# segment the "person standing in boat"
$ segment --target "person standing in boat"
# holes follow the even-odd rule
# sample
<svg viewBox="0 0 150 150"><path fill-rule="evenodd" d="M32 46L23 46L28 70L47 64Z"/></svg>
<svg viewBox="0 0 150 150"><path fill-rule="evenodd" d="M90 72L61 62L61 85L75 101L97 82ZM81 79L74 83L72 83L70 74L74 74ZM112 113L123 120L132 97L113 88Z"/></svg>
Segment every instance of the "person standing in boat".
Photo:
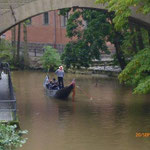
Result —
<svg viewBox="0 0 150 150"><path fill-rule="evenodd" d="M63 83L64 73L63 66L60 66L59 69L58 68L55 72L58 78L58 82L60 90L62 88L64 88L64 81Z"/></svg>

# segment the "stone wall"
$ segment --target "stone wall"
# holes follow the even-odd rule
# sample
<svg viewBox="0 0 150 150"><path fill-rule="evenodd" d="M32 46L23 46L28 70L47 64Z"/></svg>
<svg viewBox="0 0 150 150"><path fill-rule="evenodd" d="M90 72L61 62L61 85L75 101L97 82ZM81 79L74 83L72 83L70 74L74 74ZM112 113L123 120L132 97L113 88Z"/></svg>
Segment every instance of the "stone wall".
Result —
<svg viewBox="0 0 150 150"><path fill-rule="evenodd" d="M44 47L47 46L51 46L56 49L57 49L60 54L63 52L65 45L59 44L53 45L55 44L47 43L28 43L29 56L32 56L30 57L35 56L42 56L44 52ZM22 42L21 41L21 47L20 45L21 48L22 53L23 51L24 43Z"/></svg>
<svg viewBox="0 0 150 150"><path fill-rule="evenodd" d="M28 43L29 56L30 62L30 68L35 69L40 69L44 68L42 66L41 60L41 56L43 56L44 51L44 47L46 46L50 46L54 47L54 45L49 43ZM56 45L55 46L55 47L61 55L62 51L63 52L65 45L58 44ZM21 54L22 54L24 49L23 47L24 43L22 41L21 43L21 47L20 51L21 49Z"/></svg>

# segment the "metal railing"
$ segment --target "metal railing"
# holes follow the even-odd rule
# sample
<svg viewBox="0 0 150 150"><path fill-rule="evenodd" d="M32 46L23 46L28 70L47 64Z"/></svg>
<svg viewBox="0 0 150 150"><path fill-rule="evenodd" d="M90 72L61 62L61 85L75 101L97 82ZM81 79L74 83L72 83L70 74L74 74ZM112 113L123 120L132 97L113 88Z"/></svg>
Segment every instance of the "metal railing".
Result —
<svg viewBox="0 0 150 150"><path fill-rule="evenodd" d="M13 120L14 122L17 118L16 117L16 97L15 97L12 83L11 76L10 68L8 63L2 63L2 69L4 72L4 73L8 75L8 82L9 94L8 92L9 96L9 99L5 100L0 100L0 105L4 106L4 108L0 108L0 111L7 112L11 112L12 114Z"/></svg>

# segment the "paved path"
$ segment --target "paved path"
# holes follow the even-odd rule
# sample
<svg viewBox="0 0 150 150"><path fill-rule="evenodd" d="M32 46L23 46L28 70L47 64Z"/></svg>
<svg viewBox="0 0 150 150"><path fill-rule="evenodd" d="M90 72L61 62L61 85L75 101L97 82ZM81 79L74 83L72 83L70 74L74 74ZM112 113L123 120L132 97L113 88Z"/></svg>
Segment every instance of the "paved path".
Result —
<svg viewBox="0 0 150 150"><path fill-rule="evenodd" d="M13 119L11 110L8 109L11 108L10 104L8 103L3 103L2 101L11 99L10 98L8 83L8 76L6 74L2 73L2 79L0 81L0 121L12 121Z"/></svg>
<svg viewBox="0 0 150 150"><path fill-rule="evenodd" d="M0 100L9 100L10 96L9 98L9 94L8 81L8 76L6 74L2 73L2 79L0 81Z"/></svg>

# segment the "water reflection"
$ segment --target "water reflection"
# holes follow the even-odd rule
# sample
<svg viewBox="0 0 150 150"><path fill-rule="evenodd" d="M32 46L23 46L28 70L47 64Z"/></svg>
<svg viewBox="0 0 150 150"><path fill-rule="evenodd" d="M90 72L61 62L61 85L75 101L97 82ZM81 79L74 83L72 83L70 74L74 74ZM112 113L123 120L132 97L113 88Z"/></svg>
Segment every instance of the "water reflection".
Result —
<svg viewBox="0 0 150 150"><path fill-rule="evenodd" d="M13 82L15 86L16 92L18 111L20 122L22 128L29 130L28 141L26 145L20 149L25 150L61 150L92 150L90 149L99 150L99 149L106 150L148 150L150 137L148 138L135 138L136 132L150 132L150 103L149 99L150 95L143 96L141 95L131 95L131 89L119 85L117 80L111 79L106 79L95 76L73 75L69 74L65 76L66 85L71 82L72 78L76 78L76 82L79 88L76 88L76 95L74 103L71 98L67 102L49 98L46 94L42 86L43 80L46 74L39 72L13 72Z"/></svg>

